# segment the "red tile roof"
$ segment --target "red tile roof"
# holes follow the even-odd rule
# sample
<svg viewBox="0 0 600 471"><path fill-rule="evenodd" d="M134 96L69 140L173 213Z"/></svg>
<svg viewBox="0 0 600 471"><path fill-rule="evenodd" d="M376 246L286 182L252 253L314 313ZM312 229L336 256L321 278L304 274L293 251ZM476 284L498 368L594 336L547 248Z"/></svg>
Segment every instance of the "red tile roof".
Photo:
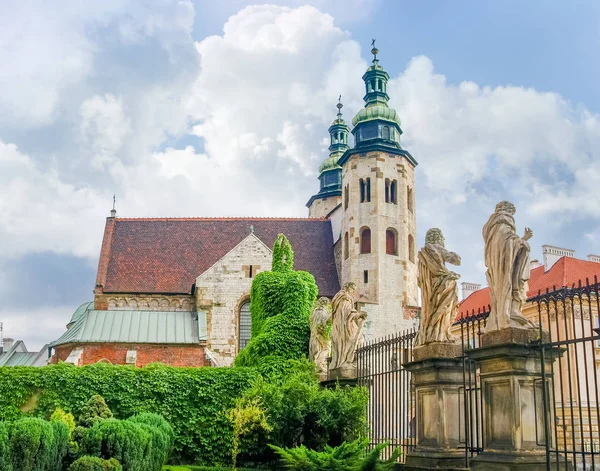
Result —
<svg viewBox="0 0 600 471"><path fill-rule="evenodd" d="M574 284L577 285L581 279L583 285L588 278L590 283L594 283L594 275L600 280L600 263L568 257L561 257L546 273L543 266L532 269L529 283L528 297L532 297L536 295L541 291L552 290L555 288L570 287ZM482 310L487 310L491 302L489 288L487 287L474 292L461 302L457 319L463 318L475 311Z"/></svg>
<svg viewBox="0 0 600 471"><path fill-rule="evenodd" d="M190 293L196 278L224 256L249 234L252 226L256 236L271 248L278 234L283 233L289 238L295 253L295 269L308 271L314 275L322 296L333 296L340 289L333 251L333 239L330 221L323 219L257 218L108 218L100 257L97 281L97 286L103 293L146 293L179 294Z"/></svg>

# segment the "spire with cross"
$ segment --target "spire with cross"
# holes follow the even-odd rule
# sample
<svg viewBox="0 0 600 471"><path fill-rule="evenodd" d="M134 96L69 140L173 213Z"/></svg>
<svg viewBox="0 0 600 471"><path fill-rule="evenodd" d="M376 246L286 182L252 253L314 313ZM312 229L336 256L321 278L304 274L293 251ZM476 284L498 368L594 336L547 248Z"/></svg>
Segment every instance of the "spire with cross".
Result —
<svg viewBox="0 0 600 471"><path fill-rule="evenodd" d="M110 213L112 218L116 217L116 195L113 195L113 205Z"/></svg>

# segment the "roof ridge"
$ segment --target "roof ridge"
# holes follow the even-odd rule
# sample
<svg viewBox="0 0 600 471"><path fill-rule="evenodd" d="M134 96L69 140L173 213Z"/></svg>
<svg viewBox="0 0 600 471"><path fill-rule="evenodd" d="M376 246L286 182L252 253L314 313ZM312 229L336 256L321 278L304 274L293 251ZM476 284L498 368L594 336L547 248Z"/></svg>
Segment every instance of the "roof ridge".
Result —
<svg viewBox="0 0 600 471"><path fill-rule="evenodd" d="M171 221L175 220L180 221L214 221L218 220L227 221L267 220L288 221L328 221L328 219L324 217L319 218L293 217L258 217L254 216L244 217L222 217L219 216L215 217L121 217L115 218L116 222L129 221Z"/></svg>

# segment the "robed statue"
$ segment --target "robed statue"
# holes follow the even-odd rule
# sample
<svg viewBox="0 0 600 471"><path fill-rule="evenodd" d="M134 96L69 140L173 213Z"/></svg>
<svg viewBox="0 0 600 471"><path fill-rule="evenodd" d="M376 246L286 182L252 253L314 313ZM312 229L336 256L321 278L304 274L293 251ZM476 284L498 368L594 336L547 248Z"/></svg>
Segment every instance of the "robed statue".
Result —
<svg viewBox="0 0 600 471"><path fill-rule="evenodd" d="M496 205L496 209L482 229L485 246L485 252L484 261L487 268L486 275L491 297L491 311L484 329L488 332L510 327L533 328L534 324L522 316L522 307L527 298L528 282L530 275L530 247L528 241L533 235L531 229L526 228L522 238L517 235L514 217L516 209L511 202L503 201Z"/></svg>
<svg viewBox="0 0 600 471"><path fill-rule="evenodd" d="M331 340L332 346L330 370L341 370L342 376L346 376L356 371L355 360L355 352L358 344L362 337L362 328L367 314L359 313L355 308L355 304L353 296L357 286L353 283L346 283L342 289L336 294L332 301L332 317Z"/></svg>
<svg viewBox="0 0 600 471"><path fill-rule="evenodd" d="M331 317L331 305L329 299L322 297L317 300L316 305L310 317L310 331L309 354L309 359L314 362L317 368L317 372L322 375L327 372L327 360L329 356L330 346L328 331L328 327Z"/></svg>
<svg viewBox="0 0 600 471"><path fill-rule="evenodd" d="M461 260L460 256L445 249L444 238L440 229L434 227L426 232L425 245L418 253L418 285L421 291L422 304L421 309L421 320L416 345L425 345L435 342L456 342L456 337L449 331L458 313L458 300L457 281L461 276L446 267L445 262L460 266Z"/></svg>

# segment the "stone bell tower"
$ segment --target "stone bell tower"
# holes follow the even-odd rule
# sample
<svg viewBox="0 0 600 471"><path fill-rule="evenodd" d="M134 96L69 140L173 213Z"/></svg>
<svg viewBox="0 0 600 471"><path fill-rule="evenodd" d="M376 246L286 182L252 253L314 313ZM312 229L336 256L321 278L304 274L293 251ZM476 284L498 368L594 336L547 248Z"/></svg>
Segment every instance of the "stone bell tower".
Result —
<svg viewBox="0 0 600 471"><path fill-rule="evenodd" d="M341 179L342 168L338 164L339 159L349 147L348 144L350 129L342 117L341 108L342 110L341 95L337 105L338 110L337 117L333 122L329 128L330 140L329 155L322 163L319 168L320 191L316 195L312 196L307 204L309 211L309 217L321 218L329 216L334 209L340 204L342 192Z"/></svg>
<svg viewBox="0 0 600 471"><path fill-rule="evenodd" d="M389 97L386 91L389 76L379 64L377 57L378 50L372 45L373 62L362 77L366 88L365 105L352 120L355 148L345 150L337 162L341 169L342 204L341 233L342 240L341 267L341 283L354 282L357 286L359 308L368 315L364 330L367 339L377 338L412 327L415 321L411 313L417 304L416 225L414 187L414 170L417 163L410 153L400 147L401 121L396 111L388 106Z"/></svg>

